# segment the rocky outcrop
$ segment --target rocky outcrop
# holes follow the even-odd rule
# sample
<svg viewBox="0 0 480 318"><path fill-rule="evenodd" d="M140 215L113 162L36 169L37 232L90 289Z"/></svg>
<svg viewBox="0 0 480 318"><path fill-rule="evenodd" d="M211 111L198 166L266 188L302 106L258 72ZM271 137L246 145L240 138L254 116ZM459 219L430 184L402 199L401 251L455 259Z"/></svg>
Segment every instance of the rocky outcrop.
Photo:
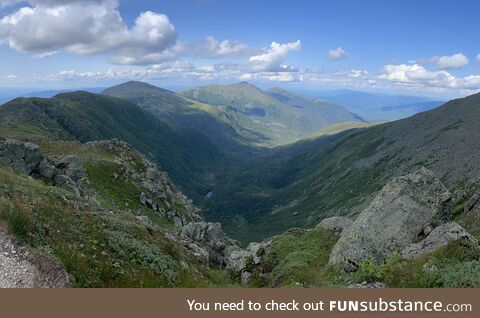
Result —
<svg viewBox="0 0 480 318"><path fill-rule="evenodd" d="M250 243L245 250L241 249L237 249L233 251L230 255L229 259L229 263L227 269L240 275L241 284L246 284L251 278L254 273L259 272L258 269L261 267L262 261L266 255L270 252L272 241L268 240L260 243L254 242Z"/></svg>
<svg viewBox="0 0 480 318"><path fill-rule="evenodd" d="M8 166L17 171L22 172L28 175L43 179L51 183L56 186L72 191L79 197L81 196L79 187L81 181L85 176L85 170L83 161L77 156L68 156L56 158L48 158L43 155L39 149L38 145L28 142L25 143L10 139L0 142L0 162Z"/></svg>
<svg viewBox="0 0 480 318"><path fill-rule="evenodd" d="M23 143L11 139L7 139L0 143L0 162L8 166L17 171L22 172L28 175L31 175L36 172L38 167L42 162L42 166L47 166L46 160L40 151L38 146L29 142Z"/></svg>
<svg viewBox="0 0 480 318"><path fill-rule="evenodd" d="M370 258L380 262L396 253L399 253L412 243L416 242L432 229L448 220L451 208L451 194L439 180L431 172L423 168L409 175L396 178L387 184L347 230L343 232L341 237L332 250L329 261L331 265L341 266L348 271L356 270L361 261Z"/></svg>
<svg viewBox="0 0 480 318"><path fill-rule="evenodd" d="M122 179L131 181L144 191L139 196L139 202L143 205L168 218L180 229L185 225L191 222L203 221L197 212L201 211L193 205L192 201L176 188L170 180L167 173L159 170L156 165L134 149L127 143L117 139L90 142L85 145L105 149L115 153L115 160L122 168L122 172L114 176L115 179Z"/></svg>
<svg viewBox="0 0 480 318"><path fill-rule="evenodd" d="M228 268L234 258L230 258L233 252L242 253L239 243L227 237L223 231L220 224L206 222L198 213L199 211L187 197L177 189L169 179L167 173L158 170L156 165L123 141L115 139L111 140L89 142L84 145L88 149L92 146L92 151L102 148L106 150L113 156L113 161L121 168L113 174L111 179L132 182L142 191L138 199L141 204L174 222L177 231L168 234L167 238L183 245L201 264L218 266L222 268ZM101 206L96 197L98 193L88 186L88 180L82 182L86 177L85 165L82 159L78 156L71 155L46 157L40 151L37 145L30 143L24 143L13 140L0 141L0 162L16 170L73 192L79 197L84 194L87 199L95 205ZM247 253L253 257L254 261L258 262L257 254L259 247L251 244ZM137 214L136 220L142 223L154 225L146 215ZM239 271L244 271L246 265L238 266L238 264L232 267L239 267Z"/></svg>
<svg viewBox="0 0 480 318"><path fill-rule="evenodd" d="M446 245L450 242L461 239L471 242L473 244L478 244L478 241L471 235L467 232L458 224L454 222L449 222L435 228L425 239L418 243L413 243L404 249L401 253L401 257L408 259L414 259L433 251L441 247Z"/></svg>
<svg viewBox="0 0 480 318"><path fill-rule="evenodd" d="M192 242L205 250L208 254L208 263L219 266L223 268L227 267L230 263L230 256L232 252L239 249L239 243L228 238L222 230L220 223L211 223L202 221L200 222L194 222L186 224L182 227L180 235L182 239L188 242Z"/></svg>
<svg viewBox="0 0 480 318"><path fill-rule="evenodd" d="M351 225L353 221L349 218L343 217L333 216L335 217L330 217L322 220L316 227L316 229L323 229L342 233L341 232L349 228Z"/></svg>

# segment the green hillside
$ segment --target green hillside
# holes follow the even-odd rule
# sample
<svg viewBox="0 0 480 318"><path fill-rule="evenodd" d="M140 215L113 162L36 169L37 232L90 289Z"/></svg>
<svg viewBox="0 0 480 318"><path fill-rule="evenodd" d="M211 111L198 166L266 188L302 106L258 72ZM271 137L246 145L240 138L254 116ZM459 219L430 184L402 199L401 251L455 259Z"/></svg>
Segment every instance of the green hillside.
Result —
<svg viewBox="0 0 480 318"><path fill-rule="evenodd" d="M372 196L377 191L392 177L404 174L424 166L433 171L454 194L457 201L470 194L479 177L477 169L480 159L478 144L480 137L480 94L461 99L451 101L439 108L399 121L366 128L358 129L278 148L256 158L254 162L240 173L218 178L224 182L217 184L215 195L208 203L205 213L208 218L221 221L229 234L244 241L257 240L280 232L290 227L312 227L325 217L333 215L356 215ZM225 205L230 208L229 213L224 212Z"/></svg>
<svg viewBox="0 0 480 318"><path fill-rule="evenodd" d="M266 92L246 82L227 85L210 85L181 92L183 96L219 107L228 107L223 111L227 111L230 117L243 128L267 137L267 140L262 144L270 146L285 144L296 141L314 133L319 130L333 124L351 121L364 121L359 117L353 114L338 105L311 100L292 95L287 96L287 92L276 90Z"/></svg>
<svg viewBox="0 0 480 318"><path fill-rule="evenodd" d="M214 106L184 97L173 92L145 83L132 81L109 88L103 91L102 94L116 97L126 99L138 105L143 109L152 113L159 119L168 123L181 127L196 130L198 134L202 134L207 138L216 146L226 152L235 152L237 155L249 151L247 145L261 143L265 140L264 136L248 130L239 125L231 114L228 107L222 106Z"/></svg>
<svg viewBox="0 0 480 318"><path fill-rule="evenodd" d="M148 112L128 101L112 97L84 92L59 94L52 99L26 98L19 98L1 106L0 111L1 135L22 140L54 139L61 140L75 140L80 142L116 138L126 141L142 152L149 156L165 170L167 170L176 183L193 197L203 195L211 186L214 168L223 162L223 155L205 136L193 130L184 128L175 128L164 123Z"/></svg>

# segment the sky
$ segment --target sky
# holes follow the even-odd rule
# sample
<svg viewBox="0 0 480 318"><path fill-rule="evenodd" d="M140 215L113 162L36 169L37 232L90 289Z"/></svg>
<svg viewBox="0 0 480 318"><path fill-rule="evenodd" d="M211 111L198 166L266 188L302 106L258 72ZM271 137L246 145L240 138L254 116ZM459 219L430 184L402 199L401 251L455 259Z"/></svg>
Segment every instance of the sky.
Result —
<svg viewBox="0 0 480 318"><path fill-rule="evenodd" d="M103 87L130 80L140 80L167 87L185 87L209 84L248 81L263 87L275 86L310 89L354 89L387 93L405 93L421 95L449 97L463 96L480 91L480 44L478 40L480 1L383 0L289 1L255 0L230 1L210 0L28 0L0 0L0 87L72 88L77 87Z"/></svg>

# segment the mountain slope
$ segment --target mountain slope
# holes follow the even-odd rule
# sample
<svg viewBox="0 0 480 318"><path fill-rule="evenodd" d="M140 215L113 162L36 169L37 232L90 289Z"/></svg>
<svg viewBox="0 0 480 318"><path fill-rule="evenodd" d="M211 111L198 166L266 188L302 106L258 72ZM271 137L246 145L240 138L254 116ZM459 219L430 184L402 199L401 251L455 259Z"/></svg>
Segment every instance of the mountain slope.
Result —
<svg viewBox="0 0 480 318"><path fill-rule="evenodd" d="M321 122L322 125L327 126L334 124L351 121L366 122L359 116L352 113L343 107L337 104L316 100L296 94L290 92L280 88L272 88L266 91L267 94L286 104L304 109L310 113Z"/></svg>
<svg viewBox="0 0 480 318"><path fill-rule="evenodd" d="M18 98L0 107L0 133L4 136L25 140L49 139L66 140L76 140L82 142L105 139L118 138L128 142L142 152L149 155L164 169L168 171L176 183L193 197L202 195L209 189L213 174L212 169L222 163L223 156L211 143L208 138L189 129L173 128L131 102L116 98L83 92L61 94L50 99L28 98Z"/></svg>
<svg viewBox="0 0 480 318"><path fill-rule="evenodd" d="M247 150L244 145L254 143L261 143L264 138L241 127L229 115L225 107L217 107L189 99L174 92L157 87L146 83L131 81L104 90L102 94L116 97L126 99L136 104L145 110L150 112L156 116L161 120L184 128L195 129L199 133L210 139L216 146L224 150L238 152Z"/></svg>
<svg viewBox="0 0 480 318"><path fill-rule="evenodd" d="M292 226L311 227L328 215L356 215L375 193L392 177L402 175L424 166L433 171L453 193L457 201L468 195L480 180L480 152L478 147L480 138L480 94L461 99L453 100L438 108L403 120L367 128L353 130L272 150L270 154L260 157L242 173L219 179L224 180L224 184L218 184L216 194L205 211L208 218L220 220L229 234L244 241L252 237L260 238L278 233ZM220 211L219 206L231 206L230 215Z"/></svg>
<svg viewBox="0 0 480 318"><path fill-rule="evenodd" d="M229 114L240 126L267 137L266 145L275 145L284 144L298 140L311 134L329 125L344 122L362 120L357 116L337 106L313 101L299 97L294 100L293 96L287 97L287 92L272 91L270 95L256 87L245 82L228 85L210 85L181 92L183 96L219 107L226 106ZM293 102L303 100L298 104Z"/></svg>

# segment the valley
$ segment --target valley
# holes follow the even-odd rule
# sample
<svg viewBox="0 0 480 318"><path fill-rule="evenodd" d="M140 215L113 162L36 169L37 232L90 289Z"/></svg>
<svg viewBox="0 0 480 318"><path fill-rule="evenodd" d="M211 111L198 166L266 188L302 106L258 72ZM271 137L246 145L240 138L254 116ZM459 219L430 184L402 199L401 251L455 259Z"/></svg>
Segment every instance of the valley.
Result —
<svg viewBox="0 0 480 318"><path fill-rule="evenodd" d="M225 286L276 287L344 286L366 282L395 286L442 287L452 283L446 273L453 268L477 268L479 230L480 226L476 196L479 190L480 94L450 101L439 107L398 121L374 124L332 102L325 102L277 88L263 90L244 82L226 85L211 85L176 93L143 82L128 82L107 89L99 94L82 91L61 93L49 98L17 98L0 106L0 170L3 185L0 217L24 244L62 263L74 286L189 287ZM399 239L398 253L422 247L409 245L426 240L435 242L436 249L419 257L399 259L372 244L371 254L355 259L346 253L348 238L346 228L354 227L372 211L374 201L397 218L396 199L386 202L381 199L390 196L403 199L419 209L449 211L441 218L428 218L406 238ZM421 266L435 261L440 272L414 285L415 278L422 275ZM356 264L353 270L339 268L341 256ZM407 270L412 276L400 282L391 272ZM440 199L433 195L440 191L449 192ZM474 276L464 284L477 284ZM433 190L421 192L432 184Z"/></svg>

